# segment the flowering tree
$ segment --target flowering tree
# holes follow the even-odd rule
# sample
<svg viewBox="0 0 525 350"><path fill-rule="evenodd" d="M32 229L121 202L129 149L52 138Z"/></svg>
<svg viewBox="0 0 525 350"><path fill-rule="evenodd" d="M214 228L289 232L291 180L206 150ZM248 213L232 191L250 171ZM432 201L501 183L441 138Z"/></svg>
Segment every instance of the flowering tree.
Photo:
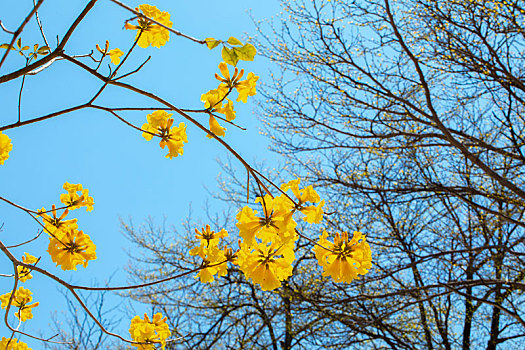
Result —
<svg viewBox="0 0 525 350"><path fill-rule="evenodd" d="M525 323L523 316L523 237L524 221L523 92L524 1L407 1L373 0L356 1L317 0L313 1L283 1L284 15L258 45L260 52L280 65L284 74L276 78L261 91L268 102L262 104L262 111L276 151L287 155L296 172L309 174L308 179L329 202L331 227L364 226L373 243L375 272L365 282L337 292L325 291L322 296L303 294L302 298L353 336L341 336L338 344L360 348L364 341L378 348L407 349L471 349L522 348Z"/></svg>
<svg viewBox="0 0 525 350"><path fill-rule="evenodd" d="M269 28L263 25L258 51L281 66L282 74L258 91L264 98L260 109L275 151L287 156L289 170L317 186L316 190L326 201L325 225L333 231L346 231L351 227L365 227L374 254L374 269L365 278L348 285L333 284L313 278L303 283L297 274L286 281L289 285L266 298L248 289L242 274L231 276L230 282L196 293L190 304L166 294L164 308L186 307L211 322L193 332L193 342L204 349L224 332L233 332L229 345L243 340L254 347L291 347L311 349L315 347L393 349L523 349L524 328L524 223L523 91L524 1L461 1L317 0L313 1L283 1L283 16ZM149 250L162 247L147 239L161 230L130 227L138 244ZM313 271L318 264L312 257L297 251L295 266ZM239 192L227 196L222 188L222 197L234 205L240 201ZM136 295L154 306L155 289L151 295ZM251 316L248 320L240 320L237 311L244 310ZM218 293L219 289L228 290L227 298ZM153 253L147 262L156 263ZM236 183L230 178L224 184Z"/></svg>
<svg viewBox="0 0 525 350"><path fill-rule="evenodd" d="M63 270L82 270L97 258L96 235L84 233L80 222L71 216L74 210L85 208L88 213L94 209L95 200L82 184L64 183L59 205L52 204L36 210L40 203L19 204L1 195L0 200L28 214L42 230L32 239L7 246L0 240L0 249L13 266L13 273L3 273L2 277L13 279L13 286L0 296L1 306L5 311L4 321L11 334L1 340L0 347L7 349L28 349L27 345L19 340L21 335L46 342L56 342L21 329L21 325L33 317L32 311L44 302L36 290L31 291L20 285L38 273L64 287L102 332L140 349L166 348L172 333L162 313L134 317L130 320L129 337L115 333L106 328L79 296L80 291L104 292L133 290L161 284L194 273L204 284L228 274L228 265L235 265L258 288L268 291L278 288L294 273L292 267L299 237L308 240L324 273L335 281L348 283L366 273L371 266L371 250L364 236L359 232L323 233L317 241L298 230L296 219L301 218L307 224L321 224L324 202L312 186L303 186L298 178L277 185L253 167L222 138L227 134L224 125L239 126L234 122L236 113L233 101L246 103L250 97L255 95L258 76L237 67L238 62L254 60L256 48L233 37L223 40L211 38L197 39L173 29L169 13L146 3L134 9L117 0L109 0L133 16L124 23L124 28L131 32L129 49L123 50L111 46L109 39L89 54L70 55L68 45L74 33L100 0L86 1L85 6L54 45L48 41L38 13L45 0L38 0L16 29L1 27L12 38L0 46L3 51L0 61L0 68L16 53L24 58L23 65L0 76L0 85L18 79L22 81L18 101L19 111L17 121L0 126L0 164L8 163L10 153L16 145L9 136L10 130L27 128L59 116L85 109L104 111L148 141L156 139L169 160L184 155L184 146L191 141L186 134L187 128L195 128L224 148L241 163L247 174L246 192L256 193L255 204L257 210L246 204L235 214L239 241L228 245L224 239L231 235L224 229L207 226L196 228L195 245L186 253L197 258L198 263L193 270L176 273L158 280L127 286L91 287L66 282L57 272L39 267L41 259L49 259ZM168 100L123 80L139 73L149 59L128 73L121 73L133 54L142 48L153 47L160 48L167 45L171 35L176 35L213 50L220 47L223 62L218 64L218 86L199 97L205 106L192 110L178 107ZM20 107L26 76L40 74L59 60L81 69L99 81L98 89L85 102L72 107L29 118L22 118ZM104 104L101 98L110 86L157 103L160 107L117 107ZM43 42L27 46L23 40L25 26L32 21L38 24ZM126 112L143 110L145 123L140 127L127 120ZM47 252L31 251L29 243L47 237L49 241ZM25 255L18 259L11 249L23 246L28 247ZM191 115L199 113L208 115L208 124L203 124ZM108 68L104 71L102 64L109 61Z"/></svg>

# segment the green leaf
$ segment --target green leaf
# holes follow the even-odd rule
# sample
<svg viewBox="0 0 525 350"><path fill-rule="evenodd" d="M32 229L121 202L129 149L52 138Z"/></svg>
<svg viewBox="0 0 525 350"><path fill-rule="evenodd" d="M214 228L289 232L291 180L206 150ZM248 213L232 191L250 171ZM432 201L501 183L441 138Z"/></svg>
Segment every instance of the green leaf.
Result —
<svg viewBox="0 0 525 350"><path fill-rule="evenodd" d="M20 49L22 50L28 50L29 48L29 46L25 46Z"/></svg>
<svg viewBox="0 0 525 350"><path fill-rule="evenodd" d="M222 42L219 40L217 40L213 38L207 38L205 39L207 47L211 50L219 45Z"/></svg>
<svg viewBox="0 0 525 350"><path fill-rule="evenodd" d="M230 37L227 42L232 45L237 45L242 46L242 42L234 37Z"/></svg>
<svg viewBox="0 0 525 350"><path fill-rule="evenodd" d="M21 38L19 38L17 42L17 45L20 50L21 47Z"/></svg>
<svg viewBox="0 0 525 350"><path fill-rule="evenodd" d="M34 44L34 50L32 51L36 52L38 48L39 45L38 44Z"/></svg>
<svg viewBox="0 0 525 350"><path fill-rule="evenodd" d="M222 57L224 61L225 62L235 67L239 59L235 51L233 51L237 48L232 49L226 48L228 47L223 47L222 52Z"/></svg>
<svg viewBox="0 0 525 350"><path fill-rule="evenodd" d="M233 48L233 49L240 60L249 61L253 61L256 54L256 48L251 44L245 44L243 47L239 48Z"/></svg>

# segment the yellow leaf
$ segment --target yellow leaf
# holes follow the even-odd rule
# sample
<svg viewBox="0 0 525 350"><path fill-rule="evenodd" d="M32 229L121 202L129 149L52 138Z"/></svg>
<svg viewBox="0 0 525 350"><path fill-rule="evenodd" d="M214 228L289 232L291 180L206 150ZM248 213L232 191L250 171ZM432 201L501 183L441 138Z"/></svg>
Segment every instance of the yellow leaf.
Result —
<svg viewBox="0 0 525 350"><path fill-rule="evenodd" d="M233 51L237 48L233 49L230 49L226 47L223 47L222 52L222 57L224 61L225 62L235 67L239 59L235 51Z"/></svg>
<svg viewBox="0 0 525 350"><path fill-rule="evenodd" d="M240 60L249 61L253 61L256 54L256 49L253 45L249 44L245 44L243 47L239 48L234 48L236 54Z"/></svg>
<svg viewBox="0 0 525 350"><path fill-rule="evenodd" d="M237 45L242 46L242 42L234 37L230 37L227 42L232 45Z"/></svg>
<svg viewBox="0 0 525 350"><path fill-rule="evenodd" d="M219 45L222 42L219 40L217 40L213 38L207 38L205 39L207 47L211 50Z"/></svg>

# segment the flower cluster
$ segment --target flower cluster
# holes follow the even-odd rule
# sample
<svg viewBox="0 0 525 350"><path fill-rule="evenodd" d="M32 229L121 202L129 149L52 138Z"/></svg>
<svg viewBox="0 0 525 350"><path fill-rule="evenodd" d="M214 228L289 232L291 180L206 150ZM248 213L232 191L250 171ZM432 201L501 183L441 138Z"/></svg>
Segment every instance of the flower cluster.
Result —
<svg viewBox="0 0 525 350"><path fill-rule="evenodd" d="M211 230L210 225L205 225L207 226L200 231L195 229L196 234L195 238L200 241L200 245L191 249L189 253L193 256L198 256L202 259L201 268L196 277L199 277L201 282L205 283L214 281L214 275L220 277L226 275L227 271L227 266L226 262L230 261L230 262L235 263L236 257L233 252L232 249L225 246L219 249L220 239L228 236L227 231L223 229L218 232Z"/></svg>
<svg viewBox="0 0 525 350"><path fill-rule="evenodd" d="M344 282L349 283L360 275L366 274L371 267L371 251L370 247L366 241L366 237L357 231L354 231L352 239L349 241L348 232L336 233L333 243L328 240L328 233L324 231L314 249L316 257L319 263L323 268L323 276L331 276L335 282Z"/></svg>
<svg viewBox="0 0 525 350"><path fill-rule="evenodd" d="M241 269L247 278L252 280L253 282L261 285L262 290L272 290L281 286L281 281L285 280L292 275L292 264L295 259L294 248L294 241L279 244L274 242L262 243L256 242L252 245L242 244L240 249L238 262Z"/></svg>
<svg viewBox="0 0 525 350"><path fill-rule="evenodd" d="M188 143L186 132L186 128L185 124L181 122L178 127L172 127L174 121L171 114L161 110L157 110L147 116L147 122L141 126L143 131L142 136L148 141L152 140L153 136L157 136L161 138L159 145L164 149L166 145L169 151L165 158L172 158L184 154L183 146L184 142Z"/></svg>
<svg viewBox="0 0 525 350"><path fill-rule="evenodd" d="M89 191L80 184L71 184L67 182L62 186L67 193L61 194L60 199L65 206L64 210L60 216L57 216L57 208L53 204L51 211L46 211L44 207L38 212L43 221L45 231L50 235L49 239L48 252L54 262L64 270L76 270L76 266L82 264L84 268L88 266L88 261L96 259L95 246L88 235L78 230L77 219L65 219L70 210L74 210L82 207L86 207L86 211L93 211L94 199L88 195ZM52 216L47 213L51 212Z"/></svg>
<svg viewBox="0 0 525 350"><path fill-rule="evenodd" d="M143 17L138 17L138 25L132 25L126 22L125 29L136 29L137 32L135 40L138 40L137 45L143 48L151 46L161 48L159 47L164 46L169 39L169 30ZM167 27L171 28L173 24L170 20L170 14L167 12L161 12L157 7L150 5L144 4L135 9L140 12L145 16Z"/></svg>
<svg viewBox="0 0 525 350"><path fill-rule="evenodd" d="M9 153L12 149L12 144L10 139L7 135L3 134L0 130L0 165L4 164L4 161L8 159L9 157Z"/></svg>
<svg viewBox="0 0 525 350"><path fill-rule="evenodd" d="M24 322L28 319L33 319L32 309L40 304L37 302L30 304L32 300L32 293L27 289L23 287L19 287L15 292L11 305L19 309L15 312L15 316L20 319L20 321ZM2 310L6 308L9 302L12 293L7 293L0 296L1 306Z"/></svg>
<svg viewBox="0 0 525 350"><path fill-rule="evenodd" d="M17 266L18 277L21 282L25 282L30 279L32 279L31 270L28 268L24 266ZM26 252L24 256L22 257L22 261L26 264L35 264L37 263L39 259L33 256Z"/></svg>
<svg viewBox="0 0 525 350"><path fill-rule="evenodd" d="M216 273L220 277L227 273L225 261L229 261L228 255L237 258L235 262L248 279L261 286L262 290L268 291L280 287L283 281L292 275L293 268L292 264L295 259L295 243L298 237L297 226L294 216L300 213L304 221L311 224L320 224L323 218L325 201L323 201L311 185L300 189L300 178L280 185L281 195L274 197L268 194L255 200L261 207L261 215L249 206L244 207L238 212L236 225L239 230L239 250L234 253L225 249L219 249L219 239L227 236L225 229L218 232L211 231L208 225L200 231L196 230L196 239L200 241L200 246L194 248L190 251L190 255L199 255L203 260L198 276L202 282L212 282ZM314 250L318 262L324 269L323 276L331 276L337 282L350 282L358 276L365 274L371 266L371 250L362 234L355 231L353 239L349 242L347 233L337 234L334 243L328 241L325 230Z"/></svg>
<svg viewBox="0 0 525 350"><path fill-rule="evenodd" d="M47 250L54 262L64 270L76 270L76 266L82 264L84 268L88 266L88 261L96 259L96 247L93 243L88 235L76 229L70 229L66 231L59 231L59 235L56 232L54 236L49 238L50 240Z"/></svg>
<svg viewBox="0 0 525 350"><path fill-rule="evenodd" d="M68 192L60 195L60 200L69 210L73 210L77 209L81 207L86 207L86 211L93 211L94 199L88 195L89 191L88 189L83 189L83 186L80 184L69 184L67 181L62 187ZM80 196L77 192L81 192Z"/></svg>
<svg viewBox="0 0 525 350"><path fill-rule="evenodd" d="M32 349L28 347L26 343L17 341L17 338L7 339L9 338L2 337L2 339L0 342L0 349L5 350L30 350Z"/></svg>
<svg viewBox="0 0 525 350"><path fill-rule="evenodd" d="M235 119L236 113L233 108L233 103L228 97L232 90L236 89L238 93L237 101L247 102L247 97L256 95L256 83L259 77L250 72L245 80L241 80L244 74L244 70L235 68L233 75L230 74L227 64L224 62L219 63L219 69L222 75L215 74L216 79L220 81L219 86L215 89L209 91L201 96L201 100L208 111L210 115L209 122L211 132L218 136L225 136L225 128L221 126L213 115L214 112L219 113L224 115L227 121L231 121ZM207 135L210 139L213 136Z"/></svg>
<svg viewBox="0 0 525 350"><path fill-rule="evenodd" d="M269 195L257 198L256 203L261 203L263 216L256 216L257 212L248 206L243 207L237 216L237 226L239 234L243 241L239 255L239 265L245 276L254 282L260 284L263 290L271 290L281 286L281 282L292 275L292 264L295 259L294 249L297 236L296 228L297 224L293 217L296 212L301 212L307 216L303 219L310 223L320 223L322 219L324 201L320 202L320 198L311 185L303 189L298 188L301 180L297 179L281 185L282 195L273 198ZM290 189L295 196L294 200L285 193ZM312 204L320 203L316 206Z"/></svg>
<svg viewBox="0 0 525 350"><path fill-rule="evenodd" d="M156 313L150 321L148 314L144 314L144 319L142 319L138 316L135 316L131 321L129 332L133 340L139 344L131 344L141 350L152 350L156 349L156 345L161 345L161 349L165 349L166 344L166 340L170 335L171 333L167 324L166 323L167 317L163 318L161 313Z"/></svg>
<svg viewBox="0 0 525 350"><path fill-rule="evenodd" d="M53 235L58 231L66 231L70 229L77 229L78 227L76 218L74 219L64 220L70 211L66 208L58 218L56 214L57 210L55 205L53 203L51 211L47 211L43 208L39 210L39 216L43 219L44 227L45 231L51 235ZM48 215L49 212L51 212L52 216Z"/></svg>

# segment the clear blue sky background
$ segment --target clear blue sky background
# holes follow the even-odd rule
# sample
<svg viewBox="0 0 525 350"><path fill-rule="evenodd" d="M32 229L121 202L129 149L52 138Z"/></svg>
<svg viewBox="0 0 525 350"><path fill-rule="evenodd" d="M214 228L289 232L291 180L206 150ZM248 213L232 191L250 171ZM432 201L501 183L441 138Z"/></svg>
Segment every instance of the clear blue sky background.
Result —
<svg viewBox="0 0 525 350"><path fill-rule="evenodd" d="M204 186L213 190L219 169L215 158L225 157L226 152L217 142L207 139L203 133L193 126L188 126L189 143L184 146L184 156L169 160L164 157L167 152L159 148L157 140L146 142L139 133L108 114L97 110L82 110L40 123L6 131L14 144L10 157L0 169L0 194L20 205L35 209L58 204L64 181L83 184L95 199L95 210L88 214L83 209L72 212L72 216L78 218L79 228L91 236L97 247L98 259L79 271L65 272L55 267L46 251L49 239L43 234L37 241L13 251L20 258L25 251L42 258L40 265L68 281L85 284L102 283L116 271L112 284L126 283L124 269L128 259L124 251L129 244L120 233L119 217L132 217L135 223L142 223L149 215L160 219L166 215L169 224L177 224L185 217L192 202L196 217L209 196ZM219 47L213 51L172 34L168 43L164 48L137 49L123 71L132 70L150 54L152 58L142 71L127 81L164 98L181 108L201 108L200 95L217 86L214 74L221 59ZM255 35L255 28L247 12L251 9L254 19L267 19L281 11L277 0L267 1L183 1L155 0L150 4L170 13L174 28L197 38L213 37L226 40L231 35L245 40L248 35ZM22 119L32 118L88 101L101 83L82 70L65 61L59 61L38 75L27 77L22 99ZM100 0L72 37L66 48L67 54L86 54L109 39L111 48L120 47L124 52L132 43L136 31L123 30L124 20L133 16L108 0ZM245 133L229 125L225 139L249 161L254 159L276 161L276 156L268 151L268 141L258 133L260 126L253 112L253 98L248 104L236 103L237 122L248 129ZM47 328L51 311L64 309L61 295L48 279L35 274L35 278L23 285L32 290L40 306L34 310L34 319L27 322L22 329L28 331L42 330L44 337L53 335ZM41 6L40 15L48 39L55 45L57 36L61 38L87 1L49 0ZM26 213L0 202L0 223L4 224L1 239L7 245L30 239L40 228ZM1 126L17 121L17 97L21 79L0 85ZM0 1L0 18L6 27L15 29L32 7L32 0ZM110 106L155 106L154 104L127 91L109 88L98 101ZM257 56L255 62L241 62L239 66L260 75L260 81L268 81L269 62ZM22 35L23 45L44 44L35 22L31 21ZM22 66L25 59L13 52L0 70L0 76ZM140 127L146 120L146 112L124 114L130 122ZM0 278L0 294L11 291L12 279ZM13 273L7 258L2 257L0 261L0 273ZM11 36L0 31L0 42L8 42ZM22 337L35 350L43 345ZM0 326L2 337L11 335L4 326ZM144 2L127 0L126 4L137 6ZM207 116L202 114L197 116L207 126ZM120 330L127 337L128 322Z"/></svg>

